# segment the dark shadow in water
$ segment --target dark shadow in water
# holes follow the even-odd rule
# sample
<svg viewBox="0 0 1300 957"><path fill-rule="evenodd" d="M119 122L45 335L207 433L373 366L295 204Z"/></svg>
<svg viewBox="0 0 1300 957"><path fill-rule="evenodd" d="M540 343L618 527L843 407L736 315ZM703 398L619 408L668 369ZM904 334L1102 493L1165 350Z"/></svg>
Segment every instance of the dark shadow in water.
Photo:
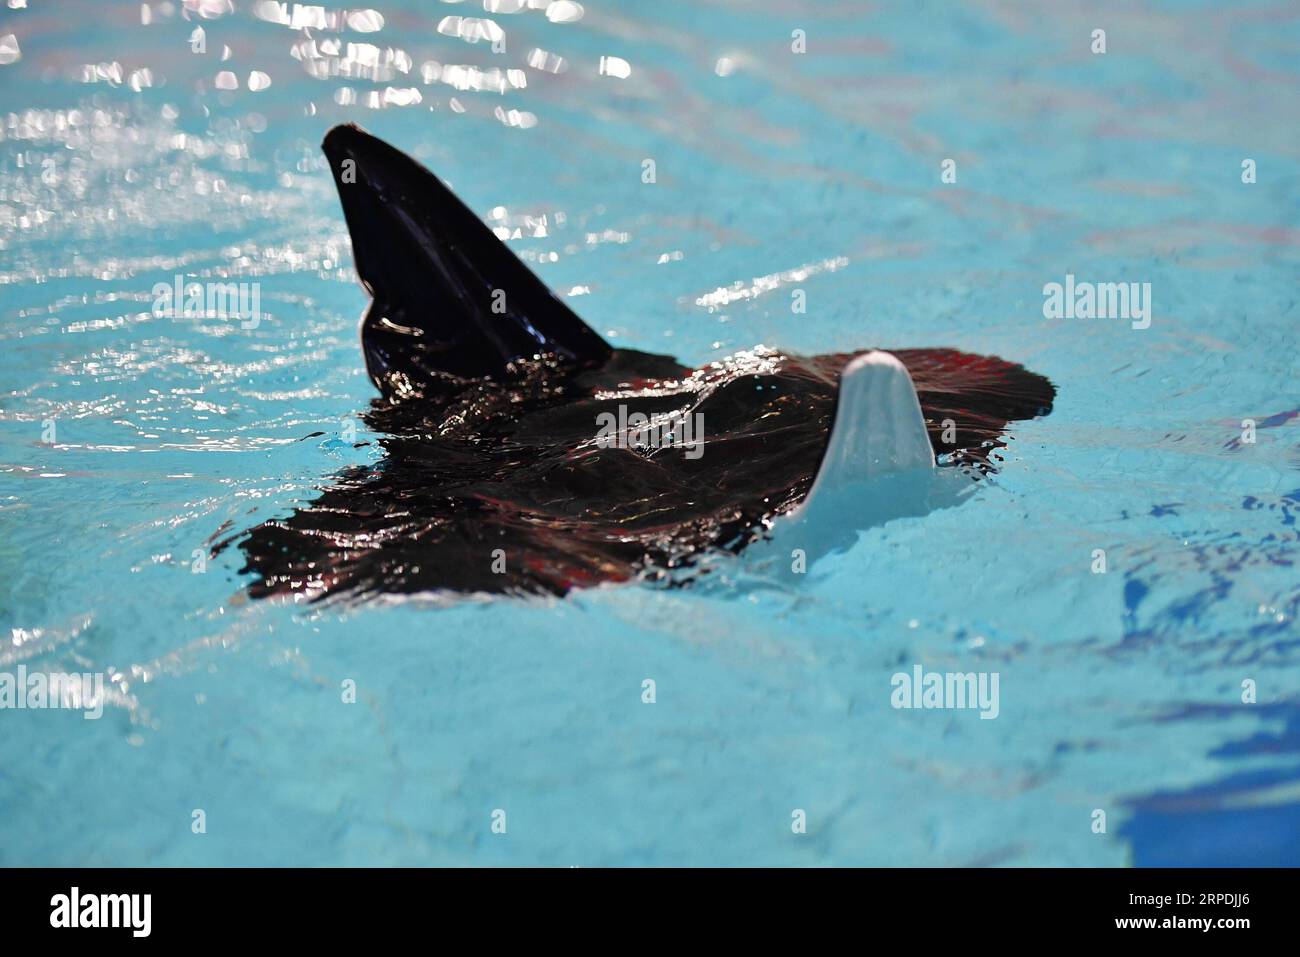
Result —
<svg viewBox="0 0 1300 957"><path fill-rule="evenodd" d="M758 347L693 371L669 357L612 348L570 309L433 173L398 149L353 125L330 129L322 145L335 178L359 277L372 298L360 330L367 373L383 397L365 417L387 455L376 467L347 470L311 504L233 538L245 556L251 595L352 601L387 595L564 594L574 588L640 579L683 584L709 550L740 551L808 493L825 450L847 354L801 359ZM895 351L912 375L935 450L987 469L1008 422L1046 413L1055 394L1049 381L1010 362L941 349ZM641 436L634 416L647 416L656 433ZM686 423L692 424L703 447L687 444Z"/></svg>
<svg viewBox="0 0 1300 957"><path fill-rule="evenodd" d="M839 375L850 354L801 359L765 350L743 353L692 372L667 357L617 349L599 369L571 369L553 357L513 366L511 380L473 379L394 403L379 402L364 416L387 455L378 465L346 470L309 505L216 544L214 554L235 542L245 557L251 595L353 601L385 595L447 594L564 594L575 588L636 579L682 585L708 549L740 552L806 496L822 458L835 408ZM1008 422L1049 412L1055 390L1047 380L1003 360L944 350L896 350L915 382L932 444L939 454L974 471L991 470ZM819 552L847 546L857 529L898 514L918 514L955 499L930 478L912 488L872 488L838 519L805 528L806 548ZM702 416L704 444L698 458L679 444L646 449L598 446L600 415L626 417L631 411L671 418Z"/></svg>
<svg viewBox="0 0 1300 957"><path fill-rule="evenodd" d="M1147 867L1237 867L1256 866L1295 867L1300 858L1300 759L1290 766L1237 773L1184 792L1158 792L1124 802L1134 812L1118 832L1132 844L1135 865ZM1286 721L1280 733L1260 733L1214 750L1210 756L1230 759L1274 755L1300 758L1300 705L1292 701L1273 705L1193 706L1161 719L1174 722L1211 716L1238 717L1245 708L1261 718Z"/></svg>

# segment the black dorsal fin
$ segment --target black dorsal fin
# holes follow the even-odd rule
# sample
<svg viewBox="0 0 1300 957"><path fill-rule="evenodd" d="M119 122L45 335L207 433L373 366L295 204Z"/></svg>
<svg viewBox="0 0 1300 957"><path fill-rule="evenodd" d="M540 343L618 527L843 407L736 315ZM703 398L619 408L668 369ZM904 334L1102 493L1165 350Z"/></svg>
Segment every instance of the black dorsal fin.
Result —
<svg viewBox="0 0 1300 957"><path fill-rule="evenodd" d="M374 301L361 329L369 376L390 398L428 391L441 381L505 375L513 361L549 352L579 367L605 362L612 349L535 276L434 174L402 152L353 125L332 128L322 146L331 166L351 236L356 269Z"/></svg>

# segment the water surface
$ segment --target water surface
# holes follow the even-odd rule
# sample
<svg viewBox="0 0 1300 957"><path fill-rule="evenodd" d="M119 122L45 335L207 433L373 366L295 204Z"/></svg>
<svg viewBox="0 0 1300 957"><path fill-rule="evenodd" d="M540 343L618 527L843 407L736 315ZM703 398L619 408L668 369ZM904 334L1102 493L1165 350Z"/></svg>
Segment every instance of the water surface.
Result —
<svg viewBox="0 0 1300 957"><path fill-rule="evenodd" d="M1293 864L1300 860L1300 628L1297 315L1300 17L1286 4L1157 3L1100 9L1030 3L868 4L566 3L376 3L373 12L303 9L297 30L270 5L199 0L142 4L36 1L1 13L0 94L0 670L105 672L109 698L98 722L69 711L0 711L0 864ZM1021 361L1059 386L1052 416L1016 426L1001 472L955 506L869 528L795 582L763 583L724 563L706 588L609 587L557 599L307 607L247 600L237 551L202 560L214 536L292 512L348 468L380 457L360 416L372 399L355 333L365 302L319 140L333 123L355 121L427 162L611 343L705 363L761 342L805 355L876 347L949 346ZM891 708L891 675L914 667L1000 674L1000 716ZM1152 284L1152 322L1044 318L1042 287L1066 278ZM174 278L259 282L262 321L155 316L151 289ZM1106 29L1107 53L1091 53L1094 29Z"/></svg>

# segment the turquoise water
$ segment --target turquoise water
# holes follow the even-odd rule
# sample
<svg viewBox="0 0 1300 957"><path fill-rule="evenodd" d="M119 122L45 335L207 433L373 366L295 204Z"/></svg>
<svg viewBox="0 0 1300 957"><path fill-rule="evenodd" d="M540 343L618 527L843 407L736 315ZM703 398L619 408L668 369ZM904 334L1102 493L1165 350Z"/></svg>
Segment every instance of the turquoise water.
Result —
<svg viewBox="0 0 1300 957"><path fill-rule="evenodd" d="M338 30L294 30L247 2L142 5L35 1L1 16L0 135L0 670L105 673L104 717L90 722L72 710L0 710L0 864L1294 864L1300 862L1300 461L1296 283L1300 261L1300 15L1284 6L1165 3L1100 10L1030 4L584 4L584 9L484 13L479 4L380 4ZM794 582L760 583L738 562L701 590L607 587L563 599L302 607L247 601L237 551L200 562L214 538L289 512L346 467L379 458L357 416L372 398L355 333L366 300L351 271L347 234L318 142L335 122L355 121L427 162L512 243L611 342L704 363L760 342L804 354L886 347L952 346L1022 362L1059 386L1053 414L1015 427L1003 470L956 506L870 528ZM915 667L1000 674L1000 712L895 710L890 677ZM259 282L262 322L154 316L152 288L176 277ZM1149 329L1122 319L1044 318L1042 287L1066 278L1152 284ZM505 34L503 52L437 30L444 16L490 17ZM1106 29L1106 53L1089 52L1095 28ZM793 290L805 290L807 314L791 314Z"/></svg>

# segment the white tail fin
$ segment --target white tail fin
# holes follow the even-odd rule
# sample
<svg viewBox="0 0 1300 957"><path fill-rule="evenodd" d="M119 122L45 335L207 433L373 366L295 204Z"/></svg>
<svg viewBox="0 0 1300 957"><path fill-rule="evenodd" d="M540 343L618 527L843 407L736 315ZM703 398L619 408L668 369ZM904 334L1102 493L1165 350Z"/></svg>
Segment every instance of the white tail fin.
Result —
<svg viewBox="0 0 1300 957"><path fill-rule="evenodd" d="M858 532L898 518L925 514L953 499L952 490L938 487L934 455L912 379L903 363L890 353L874 351L852 359L842 374L837 405L828 445L810 491L802 503L772 527L777 553L794 547L802 551L809 565L822 555L849 547L856 540ZM784 557L774 567L784 569Z"/></svg>
<svg viewBox="0 0 1300 957"><path fill-rule="evenodd" d="M820 495L838 488L913 469L934 469L935 461L916 391L906 367L894 355L881 351L874 351L854 358L843 371L835 416L828 445L810 493L801 507L801 511Z"/></svg>

